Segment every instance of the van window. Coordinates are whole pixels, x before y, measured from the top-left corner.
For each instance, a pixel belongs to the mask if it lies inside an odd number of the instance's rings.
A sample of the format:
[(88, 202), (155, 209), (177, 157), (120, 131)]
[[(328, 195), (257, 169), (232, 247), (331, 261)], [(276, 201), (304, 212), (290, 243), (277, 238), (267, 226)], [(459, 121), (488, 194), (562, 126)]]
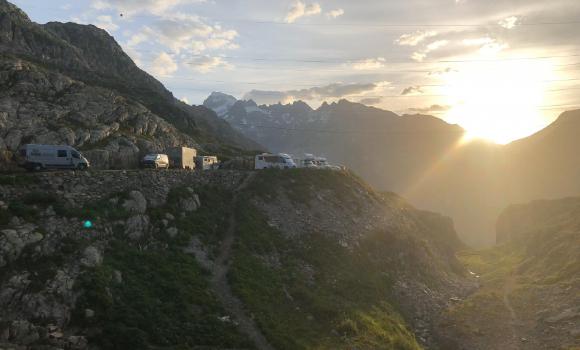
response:
[(264, 160), (264, 157), (263, 156), (259, 156), (258, 159), (258, 160), (262, 160), (260, 161)]
[(76, 151), (72, 151), (71, 154), (73, 158), (80, 159), (80, 154)]
[(61, 158), (65, 158), (69, 155), (68, 154), (67, 150), (58, 150), (57, 153), (57, 157)]

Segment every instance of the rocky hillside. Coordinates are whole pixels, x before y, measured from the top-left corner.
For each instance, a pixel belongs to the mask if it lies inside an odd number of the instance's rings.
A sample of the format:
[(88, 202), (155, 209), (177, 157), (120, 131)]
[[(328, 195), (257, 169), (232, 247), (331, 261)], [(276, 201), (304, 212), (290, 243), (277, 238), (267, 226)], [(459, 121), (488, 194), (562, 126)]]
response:
[(0, 177), (0, 348), (85, 349), (209, 348), (308, 349), (403, 349), (438, 348), (432, 326), (439, 314), (458, 298), (463, 298), (473, 286), (454, 253), (462, 247), (448, 218), (414, 209), (396, 195), (378, 193), (350, 174), (336, 172), (300, 170), (253, 173), (228, 171), (200, 173), (171, 171), (58, 173)]
[(551, 199), (580, 194), (580, 167), (575, 152), (580, 146), (577, 135), (580, 129), (580, 111), (566, 112), (554, 123), (539, 133), (505, 146), (496, 145), (480, 141), (467, 143), (460, 142), (464, 131), (456, 125), (449, 125), (437, 118), (428, 116), (399, 116), (391, 112), (345, 101), (323, 105), (315, 111), (301, 101), (286, 105), (257, 106), (253, 101), (238, 101), (231, 96), (214, 92), (204, 104), (248, 137), (275, 152), (287, 152), (299, 157), (305, 153), (313, 153), (326, 156), (330, 161), (348, 166), (377, 188), (400, 193), (416, 206), (443, 213), (453, 218), (462, 239), (474, 246), (491, 245), (495, 242), (494, 230), (497, 217), (508, 205), (542, 198)]
[(203, 151), (224, 154), (238, 153), (244, 149), (258, 149), (257, 145), (242, 136), (208, 109), (187, 105), (179, 101), (156, 80), (136, 66), (110, 35), (97, 27), (67, 23), (49, 23), (41, 25), (32, 22), (20, 9), (4, 0), (0, 0), (0, 107), (0, 148), (6, 161), (22, 143), (67, 143), (85, 150), (91, 161), (100, 168), (133, 166), (140, 155), (149, 151), (160, 150), (169, 146), (184, 145), (196, 146)]
[(450, 310), (441, 325), (441, 332), (449, 349), (578, 349), (580, 345), (580, 259), (580, 198), (569, 198), (561, 200), (539, 201), (510, 207), (503, 212), (498, 222), (498, 239), (503, 245), (487, 251), (462, 253), (461, 259), (476, 273), (481, 274), (482, 286), (480, 290)]

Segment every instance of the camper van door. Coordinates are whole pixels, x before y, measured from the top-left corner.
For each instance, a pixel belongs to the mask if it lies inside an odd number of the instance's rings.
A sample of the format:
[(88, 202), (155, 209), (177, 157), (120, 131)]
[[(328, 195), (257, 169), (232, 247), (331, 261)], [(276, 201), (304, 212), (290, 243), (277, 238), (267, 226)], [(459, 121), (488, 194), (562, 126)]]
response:
[(63, 148), (57, 148), (56, 151), (56, 156), (53, 161), (55, 167), (60, 167), (64, 168), (68, 167), (72, 167), (73, 160), (72, 159), (70, 150)]

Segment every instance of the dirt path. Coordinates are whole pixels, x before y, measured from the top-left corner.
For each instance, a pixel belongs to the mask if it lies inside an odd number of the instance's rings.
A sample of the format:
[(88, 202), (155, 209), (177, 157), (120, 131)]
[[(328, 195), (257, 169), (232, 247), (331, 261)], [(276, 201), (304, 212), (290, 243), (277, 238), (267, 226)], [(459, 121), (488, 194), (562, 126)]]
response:
[[(274, 350), (253, 320), (246, 312), (243, 304), (233, 293), (228, 283), (227, 276), (230, 266), (230, 261), (232, 249), (234, 243), (237, 224), (237, 219), (235, 213), (235, 206), (238, 200), (239, 193), (250, 184), (256, 174), (252, 173), (234, 190), (234, 193), (231, 204), (231, 213), (228, 222), (228, 227), (226, 233), (219, 250), (219, 254), (216, 260), (210, 264), (202, 259), (201, 263), (205, 266), (209, 266), (212, 273), (210, 281), (210, 286), (226, 311), (231, 315), (233, 320), (238, 324), (239, 329), (253, 341), (257, 349), (262, 350)], [(190, 250), (200, 260), (201, 256)]]
[(511, 303), (510, 298), (511, 293), (513, 292), (515, 288), (517, 283), (516, 278), (512, 272), (507, 278), (504, 284), (503, 291), (503, 302), (510, 315), (510, 320), (508, 326), (511, 332), (511, 338), (510, 342), (506, 345), (505, 350), (520, 350), (520, 339), (518, 333), (517, 326), (521, 323)]

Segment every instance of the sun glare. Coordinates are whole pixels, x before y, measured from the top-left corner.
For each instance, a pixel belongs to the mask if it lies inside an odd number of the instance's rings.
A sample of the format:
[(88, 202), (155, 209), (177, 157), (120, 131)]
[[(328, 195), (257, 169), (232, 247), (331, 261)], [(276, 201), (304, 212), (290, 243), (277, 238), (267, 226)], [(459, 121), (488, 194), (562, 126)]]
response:
[(546, 122), (540, 106), (548, 104), (545, 94), (550, 80), (554, 78), (552, 63), (540, 60), (533, 61), (527, 60), (508, 60), (489, 62), (473, 62), (465, 63), (459, 71), (445, 77), (445, 85), (443, 93), (449, 97), (449, 103), (452, 107), (447, 114), (445, 119), (449, 122), (461, 125), (467, 132), (466, 139), (482, 138), (497, 143), (504, 144), (519, 138), (526, 137), (544, 127)]

